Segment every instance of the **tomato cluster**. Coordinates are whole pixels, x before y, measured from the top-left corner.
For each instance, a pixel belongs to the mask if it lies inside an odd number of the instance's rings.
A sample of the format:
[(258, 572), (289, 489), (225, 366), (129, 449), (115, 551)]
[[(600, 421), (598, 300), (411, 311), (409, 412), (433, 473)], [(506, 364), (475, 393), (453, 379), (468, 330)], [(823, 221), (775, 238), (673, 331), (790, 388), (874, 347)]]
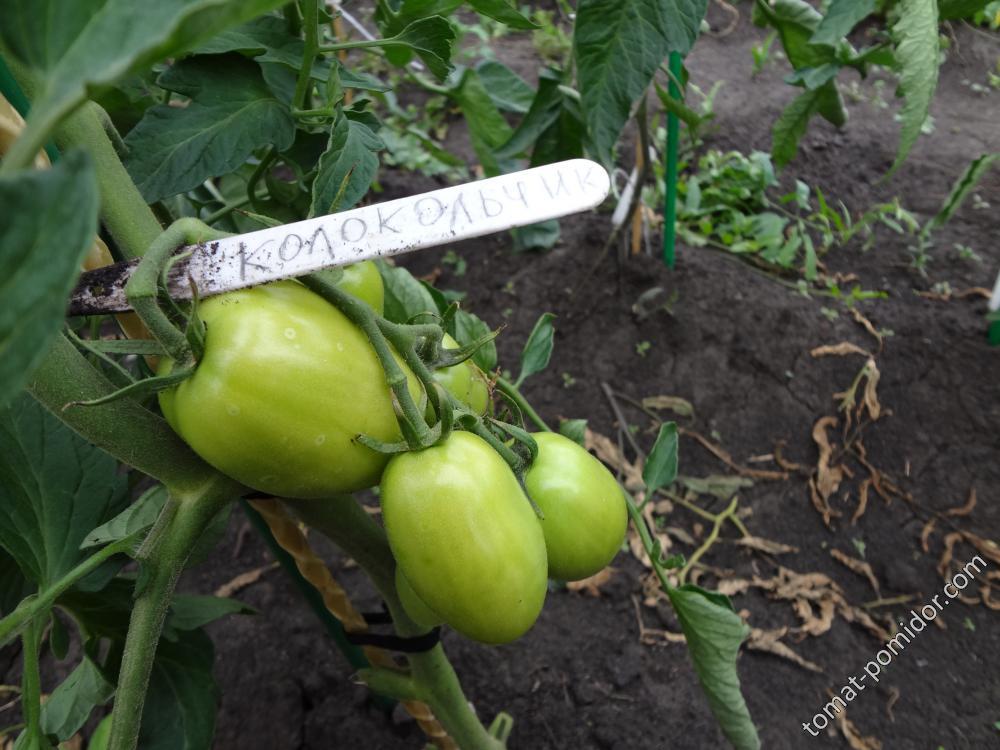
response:
[[(283, 281), (210, 298), (198, 310), (206, 326), (205, 350), (193, 374), (174, 389), (160, 393), (161, 410), (172, 427), (210, 464), (254, 489), (280, 496), (318, 499), (379, 485), (384, 525), (397, 566), (396, 586), (403, 608), (417, 624), (429, 628), (444, 622), (464, 635), (485, 643), (506, 643), (525, 633), (538, 618), (550, 578), (575, 580), (595, 574), (611, 561), (623, 540), (627, 519), (626, 506), (616, 480), (598, 460), (570, 439), (555, 433), (535, 433), (537, 455), (519, 480), (510, 465), (487, 441), (472, 432), (457, 430), (433, 447), (387, 456), (354, 440), (359, 433), (390, 444), (401, 439), (393, 398), (377, 355), (365, 336), (338, 309), (296, 281)], [(487, 376), (468, 360), (434, 372), (434, 379), (477, 416), (490, 406)], [(364, 262), (338, 276), (338, 285), (381, 312), (384, 292), (376, 266)], [(430, 408), (418, 378), (397, 358), (408, 378), (410, 392), (423, 409)], [(442, 343), (445, 350), (460, 346), (447, 334)]]

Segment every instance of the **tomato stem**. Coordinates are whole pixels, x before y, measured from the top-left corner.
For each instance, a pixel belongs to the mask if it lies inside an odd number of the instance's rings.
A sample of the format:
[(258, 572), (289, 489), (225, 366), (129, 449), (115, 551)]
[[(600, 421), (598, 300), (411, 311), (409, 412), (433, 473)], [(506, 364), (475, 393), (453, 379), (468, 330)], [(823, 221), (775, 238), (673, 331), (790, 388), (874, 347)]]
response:
[(521, 393), (518, 387), (503, 377), (499, 377), (496, 381), (496, 386), (498, 390), (513, 401), (522, 411), (525, 416), (536, 425), (537, 428), (543, 431), (551, 431), (551, 429), (537, 412), (530, 404)]
[(177, 492), (168, 487), (170, 496), (159, 517), (136, 556), (140, 563), (142, 572), (126, 638), (114, 704), (109, 750), (133, 750), (137, 746), (145, 697), (158, 643), (177, 581), (195, 545), (205, 529), (226, 504), (238, 496), (242, 488), (231, 479), (218, 475), (197, 490)]
[(22, 712), (26, 729), (26, 748), (41, 748), (46, 745), (40, 725), (41, 713), (41, 693), (39, 663), (39, 653), (44, 621), (40, 618), (31, 622), (22, 636), (22, 654), (23, 666), (21, 700)]

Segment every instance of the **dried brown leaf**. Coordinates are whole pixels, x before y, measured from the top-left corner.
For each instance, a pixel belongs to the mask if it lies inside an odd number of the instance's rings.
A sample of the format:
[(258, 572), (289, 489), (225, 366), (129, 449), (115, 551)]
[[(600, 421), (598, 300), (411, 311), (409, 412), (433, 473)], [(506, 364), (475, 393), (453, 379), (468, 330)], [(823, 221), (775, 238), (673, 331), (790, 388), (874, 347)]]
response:
[(988, 608), (995, 611), (1000, 611), (1000, 601), (996, 601), (992, 599), (992, 586), (988, 585), (984, 585), (980, 587), (980, 594), (982, 602)]
[(857, 521), (862, 517), (866, 510), (869, 497), (869, 491), (872, 481), (870, 478), (866, 478), (859, 486), (859, 503), (851, 519), (851, 526), (856, 525)]
[(737, 463), (728, 452), (722, 448), (695, 431), (685, 428), (678, 428), (679, 434), (693, 438), (725, 464), (742, 476), (759, 479), (774, 480), (788, 479), (788, 473), (780, 472), (748, 468)]
[[(843, 468), (839, 466), (830, 467), (830, 461), (833, 451), (827, 435), (827, 430), (837, 426), (838, 418), (831, 416), (825, 416), (816, 421), (811, 435), (819, 450), (819, 458), (817, 464), (815, 483), (815, 488), (824, 502), (837, 490), (843, 478)], [(840, 515), (838, 512), (832, 515)]]
[(860, 560), (850, 556), (835, 548), (831, 549), (831, 556), (836, 560), (852, 571), (861, 576), (866, 578), (874, 590), (878, 598), (881, 598), (880, 585), (869, 563)]
[(852, 749), (853, 750), (882, 750), (883, 744), (879, 739), (873, 736), (864, 736), (853, 723), (847, 717), (846, 709), (837, 713), (836, 718), (837, 725), (843, 735)]
[(955, 544), (963, 539), (963, 534), (960, 532), (951, 532), (945, 536), (944, 541), (945, 546), (941, 556), (937, 568), (939, 574), (942, 578), (947, 579), (950, 566), (953, 556), (953, 552)]
[(583, 594), (594, 598), (598, 598), (602, 595), (601, 587), (610, 581), (617, 571), (614, 567), (608, 566), (592, 576), (578, 581), (567, 582), (566, 586), (569, 591)]
[(749, 589), (751, 582), (745, 579), (727, 578), (720, 581), (716, 587), (717, 592), (727, 596), (732, 596), (744, 593)]
[(1000, 564), (1000, 547), (992, 540), (986, 539), (968, 531), (963, 531), (962, 534), (965, 540), (974, 546), (980, 554), (998, 564)]
[(890, 686), (888, 691), (889, 695), (886, 706), (886, 712), (890, 722), (895, 722), (893, 710), (894, 705), (897, 703), (900, 697), (900, 692), (898, 688), (894, 686)]
[(868, 318), (863, 315), (857, 307), (850, 307), (850, 313), (856, 322), (860, 324), (863, 328), (877, 340), (878, 344), (879, 352), (883, 351), (884, 339)]
[(937, 522), (937, 517), (933, 517), (928, 521), (926, 522), (922, 529), (920, 536), (921, 549), (925, 554), (929, 552), (929, 538), (935, 527)]
[(680, 397), (664, 395), (642, 398), (642, 404), (643, 408), (653, 410), (669, 410), (681, 416), (690, 417), (695, 413), (692, 404), (688, 401)]
[(214, 593), (215, 596), (224, 598), (233, 596), (236, 593), (259, 580), (263, 574), (277, 567), (279, 563), (275, 562), (270, 563), (240, 574), (216, 589)]
[(832, 530), (831, 518), (841, 516), (841, 513), (830, 507), (818, 490), (815, 479), (810, 478), (808, 482), (812, 503), (817, 511), (821, 514), (824, 523), (828, 529)]
[(797, 553), (799, 549), (792, 546), (764, 538), (750, 535), (752, 536), (745, 536), (736, 541), (736, 544), (766, 553), (779, 555), (777, 554)]
[(968, 500), (962, 506), (949, 509), (944, 512), (944, 515), (952, 517), (961, 516), (967, 516), (972, 512), (976, 505), (977, 501), (976, 489), (974, 487), (970, 489)]
[(818, 346), (810, 351), (810, 355), (814, 358), (819, 358), (829, 356), (844, 356), (854, 354), (858, 354), (870, 358), (871, 354), (862, 348), (850, 342), (845, 341), (837, 344)]
[[(877, 421), (881, 415), (882, 409), (877, 394), (877, 388), (880, 378), (880, 372), (877, 367), (874, 358), (871, 358), (866, 365), (866, 382), (864, 387), (862, 404), (867, 409), (869, 416), (872, 421)], [(859, 418), (861, 416), (859, 408)]]
[(802, 464), (796, 463), (788, 460), (783, 457), (783, 453), (785, 446), (785, 441), (781, 440), (775, 444), (774, 455), (774, 460), (777, 465), (787, 472), (809, 473), (810, 471), (808, 467)]
[(641, 462), (629, 462), (616, 443), (606, 436), (588, 429), (585, 432), (584, 444), (588, 451), (592, 451), (603, 462), (609, 466), (623, 477), (626, 488), (632, 491), (644, 489), (645, 485), (642, 476), (642, 469)]
[(758, 628), (752, 628), (746, 642), (747, 648), (772, 654), (788, 660), (810, 671), (821, 673), (823, 669), (817, 664), (802, 657), (780, 640), (789, 632), (787, 627), (770, 630), (765, 630)]
[(798, 599), (793, 602), (793, 609), (797, 616), (801, 619), (803, 624), (797, 628), (797, 632), (815, 637), (823, 634), (831, 629), (836, 609), (836, 602), (834, 598), (827, 598), (818, 602), (819, 616), (814, 615), (813, 605), (805, 599)]

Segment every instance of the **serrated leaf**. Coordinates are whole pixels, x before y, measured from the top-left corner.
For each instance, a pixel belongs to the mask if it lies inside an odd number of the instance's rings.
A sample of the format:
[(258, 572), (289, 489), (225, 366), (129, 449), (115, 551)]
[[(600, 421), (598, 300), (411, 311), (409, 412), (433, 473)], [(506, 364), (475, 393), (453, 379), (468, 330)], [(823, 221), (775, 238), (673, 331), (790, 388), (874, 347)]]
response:
[(58, 0), (0, 0), (0, 17), (18, 22), (0, 24), (0, 35), (9, 49), (45, 78), (45, 85), (33, 104), (27, 126), (47, 128), (84, 102), (89, 92), (103, 90), (130, 73), (188, 49), (228, 27), (241, 23), (283, 4), (287, 0), (90, 0), (69, 3)]
[(538, 28), (538, 25), (523, 15), (517, 10), (516, 6), (507, 0), (468, 0), (468, 4), (480, 14), (505, 24), (513, 29), (528, 30)]
[(574, 32), (574, 44), (578, 70), (578, 79), (585, 117), (597, 156), (607, 165), (611, 163), (611, 152), (635, 102), (644, 94), (658, 68), (671, 51), (686, 55), (697, 38), (707, 5), (706, 0), (579, 0)]
[(549, 68), (540, 73), (538, 88), (527, 112), (508, 140), (496, 149), (497, 158), (510, 158), (526, 151), (533, 146), (543, 132), (556, 122), (563, 109), (563, 94), (559, 89), (562, 79), (562, 74)]
[(734, 611), (728, 597), (689, 584), (666, 591), (680, 622), (695, 669), (712, 711), (729, 742), (738, 750), (758, 750), (760, 741), (740, 690), (736, 661), (740, 645), (749, 633), (749, 628)]
[(835, 45), (851, 31), (855, 25), (875, 11), (875, 0), (833, 0), (809, 41), (813, 44)]
[(890, 176), (900, 166), (919, 137), (930, 110), (930, 104), (937, 86), (939, 71), (939, 50), (938, 13), (936, 0), (900, 0), (897, 9), (898, 17), (892, 27), (892, 35), (900, 82), (899, 90), (905, 100), (900, 112), (902, 124), (899, 147), (895, 161), (889, 171)]
[(754, 7), (755, 22), (765, 21), (777, 31), (783, 47), (789, 61), (794, 69), (817, 67), (836, 61), (835, 49), (827, 45), (812, 44), (812, 38), (820, 24), (823, 16), (804, 0), (774, 0), (773, 4), (764, 0), (756, 0)]
[(393, 38), (397, 43), (401, 43), (412, 48), (437, 78), (443, 81), (453, 69), (450, 61), (456, 37), (455, 28), (444, 18), (437, 15), (413, 21)]
[[(450, 330), (451, 335), (463, 346), (469, 345), (492, 332), (492, 328), (477, 316), (462, 309), (458, 309), (451, 323)], [(495, 341), (491, 340), (482, 345), (470, 358), (479, 368), (488, 373), (497, 368), (497, 351)]]
[(847, 115), (835, 80), (829, 80), (817, 89), (808, 89), (797, 97), (784, 109), (772, 128), (772, 157), (776, 166), (783, 167), (793, 159), (797, 152), (799, 142), (805, 133), (810, 119), (815, 114), (820, 114), (837, 126), (844, 125)]
[(539, 317), (521, 353), (521, 370), (514, 387), (519, 387), (527, 377), (542, 371), (548, 366), (553, 349), (555, 332), (552, 322), (556, 316), (551, 313), (546, 312)]
[(519, 114), (523, 114), (527, 112), (535, 95), (534, 89), (520, 76), (501, 62), (493, 60), (486, 60), (477, 65), (475, 69), (495, 105), (502, 110)]
[(128, 537), (153, 525), (167, 499), (167, 491), (163, 485), (156, 485), (141, 496), (133, 503), (112, 519), (89, 532), (81, 544), (82, 549), (97, 546), (102, 546)]
[(88, 719), (93, 709), (108, 702), (114, 694), (115, 686), (109, 682), (91, 659), (85, 656), (73, 671), (51, 693), (43, 705), (41, 712), (41, 725), (44, 732), (55, 736), (61, 741), (69, 739), (81, 729)]
[(69, 151), (52, 169), (24, 171), (0, 178), (0, 202), (4, 218), (0, 226), (0, 265), (4, 274), (3, 303), (0, 307), (0, 407), (9, 402), (26, 383), (47, 352), (49, 343), (59, 332), (65, 312), (65, 305), (83, 260), (92, 244), (97, 227), (98, 193), (93, 166), (89, 155), (81, 151)]
[(465, 0), (394, 0), (390, 2), (377, 2), (374, 17), (377, 25), (385, 37), (391, 37), (396, 35), (408, 25), (417, 20), (433, 16), (449, 17)]
[(948, 222), (961, 205), (968, 194), (972, 191), (994, 162), (1000, 159), (1000, 153), (990, 153), (981, 155), (972, 161), (953, 185), (951, 190), (938, 212), (925, 226), (922, 231), (923, 234), (928, 234)]
[(320, 158), (316, 177), (312, 189), (310, 216), (324, 215), (351, 208), (367, 193), (379, 165), (376, 152), (384, 148), (384, 144), (367, 125), (345, 116), (340, 116), (332, 129), (326, 151)]
[(117, 473), (117, 463), (112, 457), (86, 442), (28, 396), (23, 395), (0, 412), (0, 545), (15, 559), (23, 574), (41, 589), (65, 575), (84, 557), (78, 547), (88, 532), (114, 514), (125, 504), (126, 480)]
[(177, 63), (159, 77), (158, 84), (164, 88), (192, 98), (186, 107), (159, 105), (148, 110), (142, 120), (125, 138), (130, 153), (125, 166), (147, 201), (151, 202), (193, 189), (209, 178), (227, 174), (241, 166), (257, 148), (273, 145), (279, 152), (293, 145), (295, 125), (287, 105), (275, 98), (255, 63), (237, 55), (214, 55), (190, 58)]
[(673, 483), (677, 476), (678, 460), (678, 434), (676, 422), (666, 422), (661, 425), (654, 446), (646, 460), (642, 474), (648, 496), (657, 490)]

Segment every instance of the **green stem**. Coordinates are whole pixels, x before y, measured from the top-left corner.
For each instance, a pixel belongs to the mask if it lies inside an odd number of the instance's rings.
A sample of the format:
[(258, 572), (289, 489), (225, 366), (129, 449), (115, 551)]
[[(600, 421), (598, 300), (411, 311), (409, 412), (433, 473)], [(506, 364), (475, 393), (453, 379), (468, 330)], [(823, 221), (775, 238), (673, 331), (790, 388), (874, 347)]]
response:
[(408, 377), (396, 358), (374, 312), (367, 305), (317, 274), (310, 274), (299, 279), (303, 284), (335, 306), (353, 323), (364, 332), (375, 352), (384, 371), (387, 382), (402, 412), (402, 433), (409, 443), (411, 435), (417, 443), (413, 448), (427, 447), (430, 441), (430, 431), (423, 414), (410, 393)]
[(257, 190), (257, 186), (267, 170), (276, 158), (276, 151), (272, 145), (268, 150), (255, 169), (248, 181), (246, 191), (246, 196), (248, 201), (254, 208), (257, 213), (264, 213), (264, 209), (257, 202), (262, 196), (258, 195)]
[(21, 601), (14, 611), (0, 621), (0, 645), (3, 645), (18, 632), (21, 628), (52, 607), (56, 599), (71, 587), (78, 581), (91, 573), (112, 556), (129, 551), (135, 543), (138, 535), (134, 535), (106, 546), (76, 566), (53, 584)]
[(204, 223), (210, 225), (226, 217), (233, 212), (257, 200), (267, 197), (267, 192), (252, 197), (248, 194), (240, 197), (232, 202), (225, 205), (203, 219)]
[[(334, 501), (284, 500), (306, 524), (327, 536), (363, 567), (389, 608), (397, 634), (406, 637), (421, 634), (424, 630), (411, 621), (402, 608), (395, 590), (394, 575), (395, 564), (384, 531), (356, 501), (339, 498)], [(428, 651), (407, 655), (410, 671), (408, 681), (394, 684), (408, 696), (424, 701), (458, 745), (465, 750), (502, 750), (505, 744), (490, 736), (471, 709), (455, 673), (440, 644)], [(373, 681), (379, 685), (380, 676)]]
[(319, 49), (318, 30), (319, 26), (318, 13), (318, 0), (303, 0), (303, 23), (305, 34), (305, 40), (302, 63), (300, 68), (292, 103), (292, 109), (303, 109), (308, 95), (311, 80), (311, 71), (315, 57)]
[(501, 376), (496, 382), (496, 387), (516, 404), (523, 414), (537, 426), (541, 431), (551, 431), (551, 429), (520, 392), (519, 388), (515, 387), (511, 382)]
[(191, 552), (204, 530), (221, 510), (241, 493), (242, 488), (232, 480), (218, 475), (196, 491), (172, 492), (157, 522), (137, 556), (146, 577), (140, 593), (135, 600), (123, 654), (114, 704), (109, 750), (134, 750), (137, 745), (145, 696), (159, 639), (177, 581)]
[(695, 564), (714, 543), (718, 538), (721, 527), (727, 518), (732, 517), (738, 506), (738, 497), (734, 496), (728, 508), (720, 513), (714, 516), (713, 528), (701, 546), (693, 553), (684, 566), (678, 573), (678, 579), (679, 583), (683, 583), (688, 573)]
[(23, 669), (21, 699), (22, 710), (27, 736), (25, 747), (40, 750), (47, 745), (40, 726), (41, 710), (41, 693), (39, 663), (39, 653), (44, 621), (39, 619), (32, 622), (23, 634), (22, 641), (23, 645), (22, 654)]
[(375, 47), (391, 47), (395, 46), (412, 47), (410, 43), (396, 40), (393, 36), (393, 38), (366, 40), (359, 40), (347, 42), (343, 42), (326, 45), (320, 45), (317, 50), (324, 53), (344, 50), (374, 48)]

